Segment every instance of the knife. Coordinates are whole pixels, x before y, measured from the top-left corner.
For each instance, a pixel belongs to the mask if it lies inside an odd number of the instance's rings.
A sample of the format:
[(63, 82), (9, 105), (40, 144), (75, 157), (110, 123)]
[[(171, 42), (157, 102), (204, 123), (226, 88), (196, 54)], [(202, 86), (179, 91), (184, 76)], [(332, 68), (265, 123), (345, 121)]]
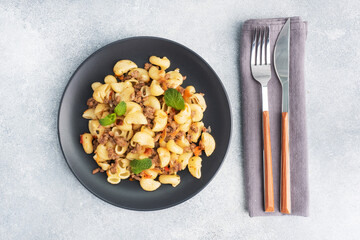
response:
[(290, 39), (290, 17), (286, 22), (281, 31), (279, 35), (275, 46), (274, 53), (274, 67), (279, 80), (282, 86), (282, 117), (281, 150), (281, 174), (280, 197), (280, 210), (282, 213), (289, 214), (291, 213), (291, 204), (290, 181), (290, 163), (289, 140), (289, 61)]

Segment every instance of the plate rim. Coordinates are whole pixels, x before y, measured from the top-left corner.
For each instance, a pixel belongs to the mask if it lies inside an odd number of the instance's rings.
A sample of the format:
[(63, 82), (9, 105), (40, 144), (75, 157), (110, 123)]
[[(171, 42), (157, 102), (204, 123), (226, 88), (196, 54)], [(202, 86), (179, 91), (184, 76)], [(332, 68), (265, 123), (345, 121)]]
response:
[[(199, 193), (208, 186), (208, 184), (212, 181), (219, 171), (223, 164), (228, 154), (230, 146), (232, 142), (233, 124), (233, 116), (231, 107), (231, 103), (227, 92), (225, 87), (223, 83), (215, 71), (210, 65), (207, 61), (194, 51), (184, 45), (172, 40), (166, 38), (151, 36), (134, 36), (120, 39), (109, 43), (101, 47), (88, 56), (76, 69), (71, 76), (68, 81), (63, 91), (59, 104), (57, 115), (57, 130), (58, 140), (63, 157), (68, 167), (76, 178), (81, 184), (84, 187), (92, 194), (103, 201), (113, 206), (124, 209), (128, 210), (137, 211), (156, 211), (170, 208), (183, 203), (192, 198)], [(92, 190), (79, 178), (70, 165), (66, 156), (61, 142), (60, 125), (60, 114), (63, 102), (64, 97), (70, 84), (74, 79), (74, 77), (81, 68), (85, 64), (95, 55), (99, 52), (113, 45), (123, 42), (130, 41), (137, 39), (148, 39), (165, 41), (183, 48), (189, 52), (194, 55), (199, 59), (209, 68), (219, 81), (221, 87), (225, 95), (230, 116), (230, 125), (229, 129), (230, 129), (229, 135), (228, 144), (226, 148), (224, 156), (221, 161), (219, 166), (214, 173), (205, 184), (194, 192), (183, 199), (179, 201), (166, 205), (151, 208), (131, 207), (124, 205), (117, 204), (103, 197)]]

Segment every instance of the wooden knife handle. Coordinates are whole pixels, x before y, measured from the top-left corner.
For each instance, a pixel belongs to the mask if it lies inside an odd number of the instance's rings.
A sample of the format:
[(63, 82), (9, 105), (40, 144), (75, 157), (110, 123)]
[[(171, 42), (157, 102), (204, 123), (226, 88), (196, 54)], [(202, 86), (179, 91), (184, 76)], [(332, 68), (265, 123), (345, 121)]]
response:
[(263, 130), (264, 152), (264, 192), (265, 208), (265, 212), (274, 212), (274, 200), (273, 181), (272, 160), (271, 148), (270, 127), (269, 116), (269, 112), (264, 110), (263, 115)]
[(281, 184), (280, 209), (281, 213), (290, 214), (291, 212), (291, 203), (290, 180), (290, 165), (289, 142), (289, 119), (288, 112), (283, 112), (282, 115), (282, 133), (281, 142), (282, 146), (281, 153)]

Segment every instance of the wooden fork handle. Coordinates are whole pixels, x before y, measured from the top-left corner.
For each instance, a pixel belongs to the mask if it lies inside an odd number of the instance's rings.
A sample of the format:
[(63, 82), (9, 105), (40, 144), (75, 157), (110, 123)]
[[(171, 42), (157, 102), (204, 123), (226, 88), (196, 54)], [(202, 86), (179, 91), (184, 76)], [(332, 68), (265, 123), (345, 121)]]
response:
[(272, 161), (271, 146), (270, 129), (269, 112), (264, 110), (263, 115), (263, 125), (264, 157), (264, 196), (265, 208), (265, 212), (274, 212), (274, 201), (273, 180)]
[(289, 142), (289, 121), (288, 112), (283, 112), (282, 115), (282, 127), (281, 146), (282, 144), (281, 153), (281, 184), (280, 189), (281, 187), (280, 205), (280, 209), (281, 213), (288, 214), (292, 213), (291, 212), (291, 204), (290, 181), (290, 165)]

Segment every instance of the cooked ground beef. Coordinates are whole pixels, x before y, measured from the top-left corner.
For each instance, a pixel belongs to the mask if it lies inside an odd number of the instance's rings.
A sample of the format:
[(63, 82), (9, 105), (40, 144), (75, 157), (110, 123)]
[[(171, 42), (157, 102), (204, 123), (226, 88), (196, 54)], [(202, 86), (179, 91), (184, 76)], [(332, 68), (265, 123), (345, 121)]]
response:
[(167, 142), (171, 140), (174, 140), (175, 138), (175, 136), (171, 135), (167, 135), (165, 138), (166, 143)]
[(166, 134), (167, 132), (166, 136), (170, 135), (173, 131), (173, 129), (169, 126), (168, 126), (165, 128)]
[(197, 133), (199, 129), (198, 128), (196, 125), (193, 124), (190, 126), (190, 130), (195, 131), (193, 132)]
[(104, 145), (105, 144), (109, 141), (110, 136), (108, 132), (109, 131), (105, 131), (98, 140), (99, 143)]
[(178, 128), (179, 124), (178, 124), (174, 121), (170, 123), (170, 126), (173, 130), (174, 131)]
[(166, 132), (168, 133), (167, 136), (173, 133), (174, 132), (175, 132), (179, 125), (174, 121), (171, 121), (167, 127), (166, 128)]
[(168, 114), (168, 121), (170, 124), (173, 120), (176, 113), (174, 109), (172, 109)]
[(175, 139), (175, 135), (172, 134), (175, 132), (179, 125), (174, 121), (172, 121), (169, 126), (166, 127), (166, 130), (167, 134), (165, 139), (166, 143), (167, 141)]
[(126, 145), (128, 144), (125, 138), (123, 137), (119, 137), (118, 136), (114, 137), (114, 138), (116, 145), (118, 145), (122, 147), (128, 146)]
[(140, 90), (136, 91), (135, 90), (135, 94), (134, 101), (138, 103), (143, 103), (142, 99), (142, 95)]
[(110, 134), (109, 134), (110, 138), (109, 136), (109, 143), (110, 141), (114, 146), (116, 143), (113, 137), (110, 136)]
[(135, 92), (140, 90), (145, 84), (146, 83), (140, 82), (138, 83), (137, 83), (133, 86), (135, 90)]
[(115, 97), (115, 96), (114, 92), (111, 92), (109, 101), (108, 102), (110, 106), (110, 110), (111, 109), (113, 110), (120, 101), (120, 96)]
[(154, 128), (153, 127), (153, 123), (151, 119), (147, 118), (147, 120), (148, 124), (146, 126), (150, 129)]
[(155, 115), (154, 117), (155, 110), (154, 108), (147, 106), (143, 111), (143, 112), (145, 116), (146, 117), (150, 119), (154, 119)]
[(190, 143), (192, 140), (192, 135), (188, 134), (187, 133), (186, 138)]
[(95, 99), (91, 97), (91, 99), (90, 97), (87, 101), (87, 104), (89, 108), (95, 108), (98, 104), (98, 103)]
[(124, 80), (128, 80), (132, 78), (132, 76), (130, 75), (126, 75), (125, 77), (124, 75)]
[(116, 173), (116, 167), (114, 163), (111, 163), (110, 170), (111, 173), (114, 174)]
[(181, 170), (181, 163), (177, 161), (175, 161), (175, 162), (171, 164), (169, 170), (169, 174), (172, 174), (177, 172)]
[(156, 166), (160, 166), (160, 160), (158, 155), (156, 152), (156, 154), (152, 159), (152, 163)]
[(95, 138), (93, 140), (93, 148), (96, 149), (99, 144), (98, 140)]
[(148, 71), (151, 67), (153, 65), (149, 63), (145, 63), (144, 68), (144, 69)]
[(115, 160), (117, 158), (117, 154), (116, 154), (114, 149), (112, 148), (107, 148), (109, 158)]
[(95, 174), (99, 172), (100, 170), (100, 168), (97, 168), (93, 170), (92, 173), (93, 174)]
[(137, 79), (141, 76), (140, 75), (139, 71), (136, 70), (132, 72), (131, 75), (133, 78)]
[(141, 180), (141, 177), (137, 175), (133, 174), (132, 173), (131, 178), (132, 178), (139, 181)]
[(186, 132), (180, 131), (176, 134), (175, 139), (180, 139), (186, 134), (184, 133)]

